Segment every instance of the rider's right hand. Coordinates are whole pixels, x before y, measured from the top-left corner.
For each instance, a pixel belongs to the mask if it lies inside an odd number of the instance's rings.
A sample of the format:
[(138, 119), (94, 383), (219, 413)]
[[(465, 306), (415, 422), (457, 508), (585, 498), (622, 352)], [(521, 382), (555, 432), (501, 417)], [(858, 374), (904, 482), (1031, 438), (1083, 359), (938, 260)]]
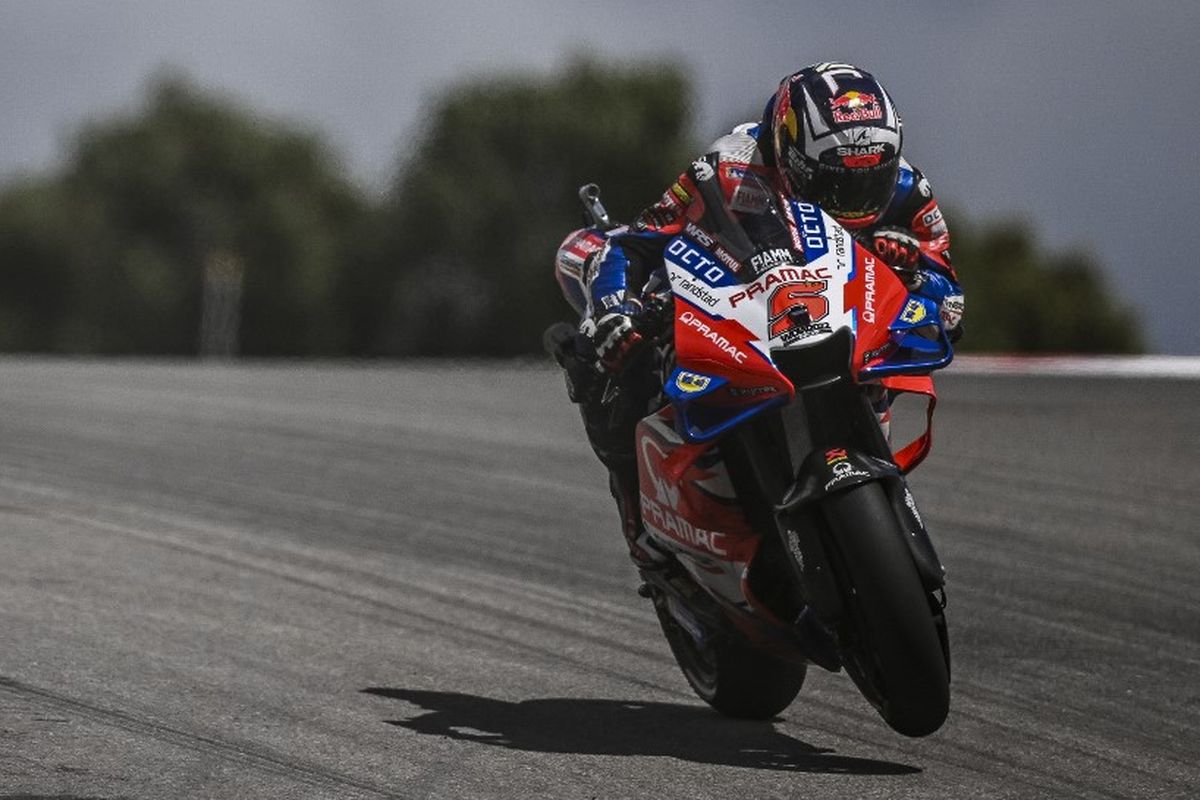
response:
[(634, 318), (630, 315), (617, 310), (602, 316), (594, 322), (594, 330), (587, 331), (592, 341), (598, 360), (607, 371), (617, 373), (623, 369), (633, 354), (638, 350), (643, 338), (636, 328)]

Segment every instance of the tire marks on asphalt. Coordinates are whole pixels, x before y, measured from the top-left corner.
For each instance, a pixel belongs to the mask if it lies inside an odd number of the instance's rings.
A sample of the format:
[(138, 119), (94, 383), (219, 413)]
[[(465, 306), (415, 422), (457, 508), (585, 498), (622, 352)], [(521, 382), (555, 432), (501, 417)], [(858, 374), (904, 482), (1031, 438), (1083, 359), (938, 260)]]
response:
[(354, 796), (370, 796), (401, 799), (402, 795), (389, 788), (277, 753), (249, 742), (226, 740), (179, 728), (157, 721), (140, 718), (119, 709), (104, 707), (6, 677), (0, 676), (0, 693), (19, 699), (30, 700), (54, 713), (91, 720), (103, 725), (226, 761), (237, 769), (251, 769), (271, 774), (305, 786), (334, 792), (336, 796), (345, 796), (349, 789)]

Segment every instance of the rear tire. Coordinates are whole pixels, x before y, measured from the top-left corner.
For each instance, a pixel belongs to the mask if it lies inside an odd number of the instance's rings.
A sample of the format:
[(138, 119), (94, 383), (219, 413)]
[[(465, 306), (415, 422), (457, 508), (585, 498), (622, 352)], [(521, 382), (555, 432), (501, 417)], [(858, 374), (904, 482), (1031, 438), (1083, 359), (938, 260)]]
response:
[(940, 729), (949, 712), (949, 673), (931, 598), (921, 582), (905, 539), (907, 534), (897, 519), (880, 484), (868, 483), (828, 496), (822, 504), (832, 532), (831, 543), (838, 559), (847, 594), (851, 631), (844, 653), (847, 670), (890, 727), (906, 736), (921, 737)]
[(655, 598), (655, 608), (659, 621), (673, 654), (685, 677), (698, 696), (723, 715), (741, 719), (765, 720), (773, 718), (790, 705), (800, 691), (806, 676), (807, 665), (786, 661), (753, 647), (749, 642), (729, 634), (718, 634), (703, 643), (698, 642), (672, 617), (662, 596)]

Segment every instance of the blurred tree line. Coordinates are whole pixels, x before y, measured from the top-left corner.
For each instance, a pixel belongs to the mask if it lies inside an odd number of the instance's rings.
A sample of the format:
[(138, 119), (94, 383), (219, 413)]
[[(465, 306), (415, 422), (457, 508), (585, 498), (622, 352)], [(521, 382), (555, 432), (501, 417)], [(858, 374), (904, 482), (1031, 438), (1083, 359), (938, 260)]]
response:
[[(581, 61), (552, 78), (503, 77), (460, 84), (440, 96), (403, 152), (397, 179), (382, 198), (373, 200), (354, 184), (320, 137), (173, 78), (152, 85), (143, 109), (135, 115), (87, 124), (76, 137), (63, 167), (53, 174), (24, 178), (0, 187), (0, 351), (188, 355), (200, 352), (320, 356), (471, 355), (504, 356), (538, 351), (541, 331), (551, 321), (572, 317), (552, 275), (553, 251), (579, 220), (576, 187), (597, 180), (614, 217), (627, 220), (654, 200), (699, 150), (689, 138), (690, 84), (678, 68), (652, 64), (617, 69)], [(1142, 349), (1136, 320), (1109, 298), (1096, 266), (1081, 254), (1047, 255), (1018, 223), (975, 227), (952, 215), (954, 255), (967, 295), (968, 350), (1130, 352)]]

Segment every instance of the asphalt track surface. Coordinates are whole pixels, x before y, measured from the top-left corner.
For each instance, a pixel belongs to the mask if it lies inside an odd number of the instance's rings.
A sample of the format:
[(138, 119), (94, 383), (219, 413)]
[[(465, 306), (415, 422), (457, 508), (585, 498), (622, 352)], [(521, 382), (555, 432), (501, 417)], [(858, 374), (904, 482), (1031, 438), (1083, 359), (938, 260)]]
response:
[(951, 716), (941, 732), (922, 740), (906, 740), (886, 728), (845, 677), (813, 669), (801, 697), (773, 723), (722, 720), (692, 696), (669, 654), (647, 602), (637, 597), (602, 477), (556, 374), (541, 367), (412, 365), (206, 365), (0, 360), (0, 798), (475, 798), (1196, 797), (1200, 781), (1200, 381), (944, 375), (935, 452), (913, 479), (914, 490), (946, 564), (954, 668)]

